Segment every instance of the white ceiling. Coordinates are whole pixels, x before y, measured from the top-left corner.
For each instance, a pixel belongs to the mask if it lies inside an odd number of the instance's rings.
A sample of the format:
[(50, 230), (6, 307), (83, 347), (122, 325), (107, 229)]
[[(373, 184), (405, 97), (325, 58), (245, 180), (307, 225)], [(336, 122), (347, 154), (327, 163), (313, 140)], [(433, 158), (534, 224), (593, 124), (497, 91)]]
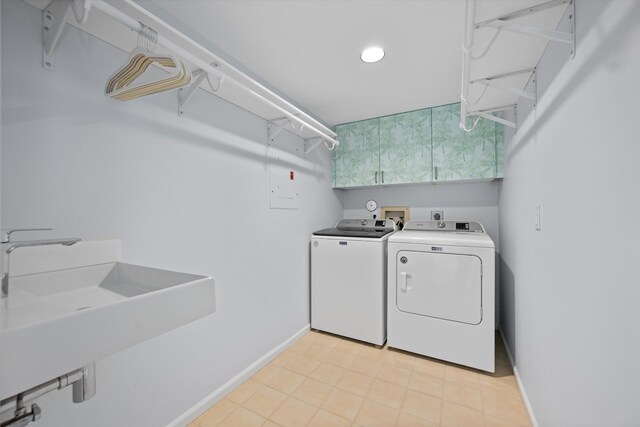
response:
[[(461, 0), (298, 0), (150, 0), (153, 4), (162, 8), (198, 34), (211, 42), (315, 116), (331, 125), (455, 102), (459, 101), (461, 78), (461, 48), (463, 37), (465, 2)], [(484, 64), (474, 65), (473, 78), (534, 66), (547, 43), (532, 37), (504, 32)], [(476, 22), (488, 19), (543, 2), (539, 0), (478, 0)], [(520, 21), (555, 27), (564, 10), (564, 6), (537, 14)], [(380, 45), (386, 50), (386, 57), (379, 63), (366, 64), (359, 59), (361, 49), (371, 45)], [(478, 32), (477, 45), (481, 46), (495, 30), (487, 29)], [(515, 78), (515, 83), (523, 87), (529, 76)], [(491, 103), (503, 101), (497, 99), (489, 92), (486, 99)]]

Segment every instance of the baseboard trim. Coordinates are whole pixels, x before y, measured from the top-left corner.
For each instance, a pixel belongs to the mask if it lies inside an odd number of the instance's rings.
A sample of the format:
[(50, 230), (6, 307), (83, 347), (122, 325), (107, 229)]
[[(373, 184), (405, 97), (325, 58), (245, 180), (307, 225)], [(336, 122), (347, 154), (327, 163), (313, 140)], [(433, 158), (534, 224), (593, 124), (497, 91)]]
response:
[(244, 382), (255, 373), (274, 359), (281, 353), (310, 330), (310, 324), (307, 325), (273, 349), (268, 352), (220, 387), (193, 406), (169, 424), (168, 427), (184, 427), (194, 420), (207, 410), (210, 406), (214, 404), (225, 396), (232, 390)]
[(538, 423), (529, 400), (523, 384), (520, 377), (518, 370), (504, 334), (501, 328), (498, 328), (499, 332), (501, 336), (507, 352), (509, 358), (514, 371), (514, 375), (515, 377), (520, 391), (531, 420), (533, 427), (539, 427)]

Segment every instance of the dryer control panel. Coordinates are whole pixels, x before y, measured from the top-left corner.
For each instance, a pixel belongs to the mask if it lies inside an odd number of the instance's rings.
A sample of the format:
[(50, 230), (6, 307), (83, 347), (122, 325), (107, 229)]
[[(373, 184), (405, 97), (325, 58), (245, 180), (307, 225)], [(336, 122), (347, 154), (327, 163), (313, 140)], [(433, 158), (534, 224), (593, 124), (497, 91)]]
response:
[(423, 221), (410, 221), (405, 225), (404, 230), (420, 230), (439, 231), (484, 233), (486, 232), (481, 223), (473, 221), (445, 221), (425, 220)]

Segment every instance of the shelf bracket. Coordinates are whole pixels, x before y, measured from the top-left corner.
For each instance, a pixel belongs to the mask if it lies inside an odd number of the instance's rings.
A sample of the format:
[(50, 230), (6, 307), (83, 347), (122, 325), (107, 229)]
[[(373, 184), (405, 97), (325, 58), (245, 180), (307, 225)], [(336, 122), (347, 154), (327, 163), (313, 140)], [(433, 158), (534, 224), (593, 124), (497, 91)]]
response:
[(318, 146), (324, 142), (324, 139), (321, 137), (315, 137), (317, 138), (313, 138), (305, 139), (305, 146), (307, 143), (311, 143), (311, 145), (308, 149), (307, 147), (304, 152), (305, 156), (315, 150)]
[(331, 141), (327, 141), (324, 137), (314, 137), (305, 139), (305, 147), (309, 142), (312, 145), (304, 151), (305, 156), (315, 150), (319, 146), (324, 143), (329, 151), (331, 151), (339, 144), (331, 142), (331, 147), (328, 145)]
[[(219, 90), (224, 80), (224, 75), (217, 75), (214, 77), (218, 80), (217, 86), (214, 86), (211, 80), (211, 74), (201, 69), (197, 69), (192, 72), (192, 76), (195, 80), (186, 88), (180, 88), (179, 93), (179, 98), (178, 113), (181, 117), (184, 113), (184, 105), (188, 102), (206, 77), (207, 82), (214, 93)], [(211, 66), (217, 69), (218, 64), (213, 62)]]
[(286, 116), (282, 116), (284, 117), (280, 117), (269, 120), (269, 122), (279, 126), (287, 124), (289, 124), (293, 130), (293, 124), (291, 118)]
[(184, 108), (185, 104), (189, 101), (199, 87), (202, 82), (207, 75), (207, 73), (202, 70), (197, 70), (192, 73), (192, 77), (195, 77), (194, 81), (186, 88), (180, 88), (178, 94), (178, 112), (179, 116), (183, 116), (184, 112)]
[(92, 4), (92, 0), (71, 0), (73, 4), (71, 4), (76, 20), (80, 25), (84, 25), (87, 21), (91, 8)]
[(544, 38), (553, 41), (570, 44), (573, 44), (573, 34), (570, 33), (546, 29), (539, 27), (500, 20), (496, 20), (486, 24), (486, 26), (508, 31), (534, 36)]
[(515, 105), (507, 105), (488, 109), (470, 111), (466, 114), (471, 115), (479, 116), (481, 117), (516, 129), (516, 123), (493, 115), (491, 113), (497, 112), (504, 111), (514, 108), (515, 110)]
[(54, 71), (55, 69), (53, 54), (61, 36), (66, 21), (66, 17), (71, 7), (71, 2), (68, 0), (54, 0), (43, 10), (42, 21), (43, 47), (42, 62), (43, 68), (49, 71)]
[[(298, 131), (301, 133), (304, 128), (303, 123), (298, 130), (290, 117), (280, 117), (278, 118), (272, 119), (267, 122), (267, 134), (268, 144), (271, 145), (275, 142), (275, 137), (283, 130), (289, 128), (293, 131)], [(317, 137), (304, 138), (304, 154), (305, 156), (315, 150), (319, 146), (324, 143), (331, 152), (339, 143), (334, 140), (329, 140), (323, 136), (315, 136)], [(308, 144), (312, 144), (308, 147), (307, 149)]]
[(537, 77), (535, 67), (530, 78), (531, 81), (533, 86), (533, 92), (534, 96), (533, 101), (533, 107), (536, 108), (537, 106)]
[[(503, 30), (539, 37), (552, 41), (563, 43), (571, 45), (570, 54), (572, 58), (575, 57), (576, 46), (575, 35), (575, 0), (553, 0), (541, 4), (502, 16), (484, 21), (475, 24), (475, 29), (486, 27), (496, 28), (500, 31)], [(568, 3), (569, 5), (569, 19), (571, 22), (571, 32), (566, 32), (546, 29), (540, 27), (513, 22), (511, 20), (539, 12)]]
[(575, 58), (576, 46), (576, 31), (575, 8), (575, 0), (571, 0), (569, 5), (570, 11), (569, 17), (568, 17), (571, 22), (572, 43), (571, 46), (570, 54), (572, 59)]
[(470, 81), (470, 84), (479, 84), (500, 89), (526, 98), (534, 101), (535, 104), (536, 100), (536, 93), (506, 85), (493, 81), (499, 79), (516, 75), (524, 74), (529, 73), (533, 73), (534, 79), (533, 81), (535, 82), (535, 68), (531, 68), (529, 69), (521, 70), (488, 77), (474, 80)]
[(277, 126), (283, 126), (287, 124), (290, 126), (292, 131), (302, 132), (305, 126), (302, 122), (300, 125), (299, 129), (296, 129), (293, 119), (289, 117), (281, 117), (273, 119), (269, 121), (273, 123)]
[(273, 120), (269, 120), (267, 124), (268, 125), (267, 130), (267, 137), (269, 145), (275, 142), (275, 137), (283, 130), (284, 130), (287, 125), (290, 125), (293, 129), (293, 124), (291, 119), (287, 117), (281, 117)]
[(516, 123), (507, 120), (482, 111), (480, 111), (473, 113), (473, 114), (481, 117), (501, 124), (509, 127), (516, 128)]
[[(216, 77), (217, 81), (217, 86), (214, 87), (210, 77), (212, 77), (207, 73), (205, 73), (207, 82), (208, 82), (210, 88), (214, 93), (218, 91), (221, 87), (224, 81), (224, 75), (220, 76), (221, 77)], [(213, 66), (217, 67), (217, 64), (213, 64)]]

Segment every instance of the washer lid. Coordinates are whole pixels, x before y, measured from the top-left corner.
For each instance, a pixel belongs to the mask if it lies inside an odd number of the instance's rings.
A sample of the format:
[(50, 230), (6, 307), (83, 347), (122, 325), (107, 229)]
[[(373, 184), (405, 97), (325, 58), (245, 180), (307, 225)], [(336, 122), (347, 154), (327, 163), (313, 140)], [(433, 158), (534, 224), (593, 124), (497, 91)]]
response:
[(347, 237), (372, 238), (381, 238), (388, 234), (393, 232), (393, 230), (379, 230), (381, 231), (373, 230), (342, 230), (335, 228), (330, 228), (326, 229), (320, 230), (313, 233), (314, 236), (324, 236)]
[(369, 238), (381, 238), (390, 233), (394, 232), (396, 228), (394, 221), (388, 219), (382, 220), (360, 219), (345, 219), (340, 221), (339, 221), (336, 227), (320, 230), (313, 233), (313, 235), (318, 236), (354, 237)]

